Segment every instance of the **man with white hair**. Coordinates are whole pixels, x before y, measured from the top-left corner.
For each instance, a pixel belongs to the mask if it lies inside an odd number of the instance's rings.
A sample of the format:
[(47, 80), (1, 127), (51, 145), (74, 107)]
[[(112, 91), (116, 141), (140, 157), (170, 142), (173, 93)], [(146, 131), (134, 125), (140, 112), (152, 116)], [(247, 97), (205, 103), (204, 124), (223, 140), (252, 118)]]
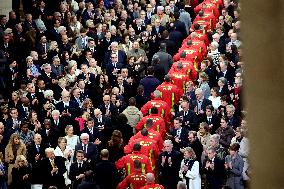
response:
[(63, 90), (61, 94), (61, 99), (63, 100), (56, 104), (56, 109), (59, 110), (60, 114), (61, 112), (63, 116), (70, 116), (74, 117), (78, 116), (79, 110), (79, 106), (75, 102), (70, 100), (70, 94), (67, 90)]
[(65, 188), (65, 183), (63, 174), (67, 171), (65, 164), (65, 160), (63, 157), (59, 156), (55, 156), (54, 152), (54, 148), (46, 148), (45, 150), (46, 158), (41, 161), (41, 171), (42, 169), (41, 175), (43, 179), (43, 188), (47, 188), (50, 186), (55, 186), (58, 188)]
[(194, 112), (198, 115), (201, 116), (205, 115), (206, 109), (206, 108), (208, 105), (212, 105), (212, 104), (211, 100), (204, 98), (204, 93), (201, 88), (197, 88), (195, 91), (196, 100), (191, 101), (191, 109), (195, 111)]
[(118, 42), (114, 41), (113, 43), (112, 41), (110, 47), (111, 51), (110, 51), (105, 54), (104, 60), (104, 64), (108, 64), (112, 62), (112, 58), (111, 60), (112, 54), (115, 54), (117, 57), (117, 62), (123, 64), (121, 65), (126, 65), (127, 61), (127, 57), (124, 51), (118, 50)]
[(158, 19), (160, 20), (160, 24), (163, 26), (167, 26), (166, 25), (169, 21), (169, 15), (166, 15), (164, 12), (164, 7), (162, 6), (158, 6), (157, 9), (157, 14), (156, 14), (151, 17), (151, 20), (152, 26), (156, 21)]
[(182, 158), (181, 152), (173, 150), (173, 144), (171, 140), (165, 140), (164, 143), (164, 148), (163, 152), (160, 153), (159, 158), (159, 170), (161, 178), (160, 182), (165, 188), (166, 189), (172, 189), (176, 187), (179, 180), (179, 173), (180, 165)]
[(81, 141), (80, 143), (76, 145), (75, 150), (76, 151), (81, 150), (85, 153), (85, 157), (84, 160), (90, 162), (93, 167), (95, 165), (97, 161), (99, 156), (98, 151), (97, 145), (96, 144), (89, 141), (89, 135), (86, 133), (82, 133), (80, 137)]

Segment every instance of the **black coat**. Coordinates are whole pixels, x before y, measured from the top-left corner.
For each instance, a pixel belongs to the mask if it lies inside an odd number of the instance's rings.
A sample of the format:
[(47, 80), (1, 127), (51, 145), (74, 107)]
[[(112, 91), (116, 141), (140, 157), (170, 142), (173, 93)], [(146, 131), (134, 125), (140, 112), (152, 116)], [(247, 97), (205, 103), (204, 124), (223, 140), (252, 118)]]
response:
[(198, 119), (196, 114), (192, 110), (188, 110), (186, 113), (183, 111), (181, 111), (177, 113), (177, 117), (181, 117), (183, 121), (182, 122), (182, 127), (186, 128), (190, 131), (192, 130), (197, 131), (198, 129)]
[[(91, 142), (88, 143), (87, 153), (85, 154), (85, 158), (87, 158), (88, 162), (89, 160), (92, 166), (95, 165), (95, 164), (97, 161), (99, 153), (98, 150), (97, 145)], [(75, 151), (82, 150), (83, 150), (83, 148), (82, 143), (80, 143), (76, 145), (75, 150)]]
[(73, 188), (77, 188), (77, 187), (82, 181), (82, 179), (77, 180), (76, 177), (77, 176), (81, 174), (83, 174), (87, 171), (91, 170), (92, 168), (90, 164), (91, 163), (89, 163), (85, 161), (83, 161), (82, 167), (79, 168), (79, 166), (77, 162), (72, 163), (70, 167), (69, 178), (72, 182), (72, 184)]
[(205, 173), (206, 177), (206, 185), (208, 189), (221, 189), (224, 181), (225, 170), (224, 167), (224, 161), (216, 157), (214, 159), (214, 169), (212, 170), (211, 168), (205, 169), (206, 162), (209, 160), (205, 160), (203, 168), (203, 172)]
[[(160, 175), (160, 184), (162, 184), (165, 188), (166, 189), (171, 189), (176, 188), (177, 184), (179, 180), (179, 175), (180, 165), (182, 158), (182, 156), (180, 152), (178, 151), (172, 151), (169, 155), (168, 152), (164, 152), (160, 153), (159, 158), (158, 164)], [(163, 155), (164, 156), (166, 156), (166, 160), (164, 165), (162, 166), (161, 164)], [(173, 165), (169, 166), (168, 161), (169, 157), (171, 157), (172, 164)]]
[[(20, 189), (18, 188), (25, 189), (30, 189), (31, 185), (30, 181), (31, 173), (31, 169), (28, 167), (23, 167), (17, 168), (15, 166), (12, 170), (12, 180), (11, 189)], [(25, 175), (26, 175), (30, 176), (25, 180), (23, 180), (23, 176)]]
[(101, 160), (101, 161), (97, 163), (95, 168), (95, 172), (100, 174), (96, 174), (96, 179), (98, 186), (99, 184), (100, 189), (116, 189), (117, 184), (119, 183), (118, 174), (117, 170), (114, 163), (113, 163), (108, 160)]
[(47, 189), (50, 186), (57, 186), (55, 187), (64, 189), (65, 187), (65, 183), (64, 179), (63, 174), (67, 171), (65, 165), (65, 160), (63, 157), (57, 156), (56, 156), (54, 160), (54, 162), (57, 168), (58, 168), (58, 172), (53, 174), (51, 174), (52, 168), (53, 170), (50, 160), (47, 158), (42, 160), (41, 165), (41, 174), (43, 178), (43, 189)]

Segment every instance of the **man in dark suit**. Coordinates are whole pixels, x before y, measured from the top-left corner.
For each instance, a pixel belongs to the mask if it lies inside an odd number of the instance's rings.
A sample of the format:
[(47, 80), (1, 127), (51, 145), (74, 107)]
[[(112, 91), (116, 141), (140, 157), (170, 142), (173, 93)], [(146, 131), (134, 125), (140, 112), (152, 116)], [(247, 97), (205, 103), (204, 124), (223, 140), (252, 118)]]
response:
[(76, 161), (71, 164), (70, 168), (69, 177), (72, 182), (72, 185), (74, 189), (78, 187), (78, 186), (82, 181), (84, 177), (85, 179), (85, 173), (90, 170), (92, 169), (92, 168), (89, 162), (85, 161), (84, 160), (84, 153), (82, 150), (78, 150), (76, 153)]
[(53, 85), (55, 81), (56, 79), (57, 81), (57, 76), (56, 74), (52, 72), (51, 65), (48, 63), (47, 63), (43, 65), (43, 70), (41, 74), (38, 78), (38, 79), (43, 80), (44, 80), (47, 89), (52, 89)]
[(113, 60), (111, 58), (113, 54), (116, 54), (117, 57), (116, 62), (120, 63), (125, 66), (127, 63), (127, 57), (124, 51), (120, 50), (118, 50), (118, 42), (114, 42), (116, 41), (112, 42), (111, 43), (110, 51), (105, 54), (104, 63), (107, 64), (113, 62)]
[(50, 185), (51, 186), (57, 186), (55, 187), (60, 188), (64, 189), (65, 187), (65, 183), (63, 174), (67, 171), (66, 167), (65, 166), (65, 160), (63, 157), (59, 156), (55, 156), (53, 148), (48, 148), (46, 149), (45, 150), (46, 158), (41, 161), (41, 175), (43, 178), (43, 189), (48, 189)]
[(224, 181), (225, 173), (224, 165), (224, 161), (220, 159), (216, 156), (216, 150), (213, 148), (208, 148), (207, 151), (207, 155), (208, 157), (203, 164), (203, 172), (205, 173), (206, 177), (206, 185), (208, 189), (221, 189)]
[(60, 35), (58, 31), (58, 27), (60, 26), (60, 21), (56, 19), (53, 19), (53, 27), (49, 30), (48, 35), (49, 35), (48, 39), (50, 39), (52, 41), (60, 41)]
[(111, 59), (112, 59), (110, 63), (106, 64), (106, 74), (108, 75), (110, 84), (112, 84), (113, 85), (116, 81), (116, 76), (120, 73), (122, 68), (123, 68), (123, 64), (122, 63), (118, 61), (117, 55), (116, 53), (112, 53), (111, 55)]
[(182, 119), (182, 127), (186, 128), (190, 131), (192, 130), (197, 131), (198, 129), (198, 119), (196, 115), (193, 111), (189, 109), (189, 103), (188, 101), (184, 101), (180, 103), (183, 110), (179, 112), (178, 112), (176, 117), (181, 117)]
[(174, 13), (175, 20), (174, 22), (174, 26), (175, 26), (177, 31), (180, 31), (183, 35), (184, 39), (187, 35), (187, 33), (185, 23), (180, 21), (179, 18), (180, 18), (180, 14), (181, 13), (178, 12)]
[(191, 101), (191, 109), (194, 110), (194, 111), (198, 116), (200, 118), (205, 115), (206, 108), (208, 105), (212, 105), (212, 103), (209, 99), (205, 99), (203, 95), (203, 92), (201, 88), (197, 88), (195, 91), (196, 100)]
[(30, 102), (28, 98), (26, 97), (22, 97), (21, 100), (21, 104), (18, 108), (19, 116), (21, 119), (27, 119), (29, 116), (30, 110), (31, 112)]
[(227, 79), (228, 83), (228, 85), (229, 85), (233, 86), (234, 82), (234, 78), (235, 74), (233, 70), (229, 69), (228, 65), (228, 61), (223, 61), (221, 62), (220, 63), (220, 69), (217, 69), (218, 73), (217, 78), (219, 79), (221, 77), (225, 77)]
[(118, 172), (114, 163), (108, 160), (109, 156), (109, 152), (107, 149), (103, 149), (100, 154), (101, 160), (101, 161), (97, 163), (95, 168), (95, 172), (100, 174), (96, 174), (97, 185), (98, 184), (100, 188), (101, 189), (116, 189), (116, 187), (119, 181)]
[(184, 127), (182, 127), (182, 119), (179, 117), (178, 117), (174, 119), (174, 128), (170, 130), (170, 135), (167, 135), (171, 138), (173, 143), (173, 147), (178, 151), (182, 148), (186, 147), (188, 142), (188, 130)]
[(11, 95), (12, 91), (16, 90), (17, 85), (18, 75), (17, 62), (13, 60), (12, 60), (7, 63), (9, 63), (5, 70), (4, 71), (3, 76), (4, 82), (6, 87), (5, 92), (7, 98), (10, 98), (10, 93)]
[(152, 36), (156, 35), (157, 40), (159, 37), (160, 39), (163, 32), (165, 29), (165, 27), (163, 26), (161, 26), (161, 21), (160, 19), (156, 19), (155, 22), (154, 27), (153, 25), (151, 34)]
[(197, 132), (195, 131), (189, 131), (188, 136), (188, 142), (189, 140), (188, 146), (192, 148), (194, 151), (196, 155), (196, 157), (199, 162), (200, 168), (201, 166), (201, 158), (203, 151), (203, 146), (197, 136)]
[(75, 102), (71, 101), (70, 100), (70, 93), (68, 91), (64, 90), (61, 95), (62, 101), (56, 104), (56, 109), (60, 111), (61, 114), (69, 116), (74, 118), (79, 115), (80, 112), (79, 107)]
[(61, 36), (61, 40), (59, 44), (59, 50), (60, 54), (65, 51), (69, 52), (70, 54), (71, 52), (71, 50), (72, 46), (70, 42), (69, 43), (69, 39), (67, 35), (65, 34)]
[(117, 114), (117, 110), (116, 106), (111, 103), (110, 102), (110, 95), (105, 95), (103, 98), (104, 104), (102, 104), (98, 107), (101, 111), (103, 115), (110, 117), (115, 117)]
[(28, 147), (27, 152), (27, 159), (30, 164), (31, 162), (32, 168), (32, 172), (31, 183), (34, 184), (43, 184), (43, 178), (41, 174), (42, 173), (41, 166), (41, 159), (42, 161), (44, 157), (45, 159), (45, 151), (46, 147), (44, 143), (42, 142), (42, 138), (40, 134), (35, 134), (34, 137), (34, 143), (30, 146)]
[(44, 146), (53, 147), (55, 148), (58, 144), (58, 141), (57, 140), (59, 136), (59, 134), (57, 130), (56, 130), (52, 127), (51, 126), (51, 120), (49, 119), (45, 119), (44, 122), (44, 127), (41, 132), (41, 137), (42, 135), (43, 143), (46, 145)]
[(47, 43), (47, 39), (45, 35), (42, 35), (40, 38), (40, 40), (38, 44), (36, 46), (36, 51), (37, 51), (39, 56), (43, 59), (47, 57), (47, 52), (49, 48), (49, 44)]
[(98, 139), (101, 140), (101, 138), (98, 128), (94, 127), (94, 119), (90, 117), (87, 121), (87, 127), (86, 127), (80, 132), (83, 133), (87, 133), (89, 136), (89, 140), (92, 142), (96, 142), (94, 141)]
[(217, 129), (220, 125), (220, 121), (218, 117), (215, 115), (213, 115), (214, 107), (212, 105), (208, 105), (207, 107), (206, 105), (206, 113), (203, 115), (201, 120), (199, 121), (202, 122), (206, 122), (208, 125), (210, 129), (210, 133), (213, 134), (214, 134)]
[(102, 146), (106, 146), (105, 145), (109, 139), (111, 134), (112, 134), (113, 129), (111, 123), (111, 119), (109, 117), (105, 116), (103, 116), (101, 110), (97, 108), (97, 109), (94, 110), (95, 117), (94, 120), (94, 128), (96, 128), (99, 132), (99, 138), (102, 142)]
[(111, 36), (111, 32), (109, 31), (107, 31), (104, 37), (101, 41), (100, 43), (100, 47), (102, 47), (103, 53), (104, 54), (109, 50), (110, 50), (109, 48), (112, 42)]
[(138, 35), (142, 32), (146, 30), (145, 24), (143, 27), (142, 22), (143, 21), (139, 18), (138, 17), (135, 21), (135, 22), (132, 27), (133, 27), (134, 31), (135, 29), (135, 34)]
[(35, 85), (32, 83), (28, 83), (27, 86), (27, 90), (28, 92), (26, 96), (29, 99), (30, 103), (31, 109), (38, 110), (42, 107), (44, 96), (43, 93), (37, 92), (36, 91)]
[(98, 140), (97, 139), (95, 143), (91, 142), (89, 142), (89, 135), (86, 133), (82, 133), (80, 137), (81, 141), (81, 143), (77, 144), (75, 148), (75, 151), (81, 150), (85, 153), (85, 157), (84, 160), (89, 162), (92, 166), (93, 168), (96, 163), (98, 159), (98, 149), (97, 144), (98, 144), (101, 142)]

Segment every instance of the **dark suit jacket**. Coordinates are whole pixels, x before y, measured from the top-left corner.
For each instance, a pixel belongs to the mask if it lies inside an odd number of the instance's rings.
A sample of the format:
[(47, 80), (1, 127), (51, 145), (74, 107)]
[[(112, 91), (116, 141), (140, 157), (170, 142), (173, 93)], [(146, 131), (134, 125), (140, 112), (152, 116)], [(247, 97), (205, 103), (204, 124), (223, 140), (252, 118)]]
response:
[(111, 63), (106, 64), (106, 74), (107, 74), (109, 78), (109, 81), (113, 86), (116, 82), (116, 77), (117, 76), (113, 75), (112, 71), (113, 73), (114, 68), (118, 69), (118, 73), (117, 73), (118, 75), (123, 67), (123, 64), (120, 62), (116, 63), (116, 67), (114, 67), (114, 65), (110, 62)]
[(89, 129), (90, 128), (85, 127), (81, 132), (81, 133), (85, 133), (89, 134), (89, 141), (94, 142), (97, 138), (100, 139), (101, 138), (100, 133), (98, 129), (94, 127), (92, 129), (93, 134), (92, 135)]
[[(31, 183), (34, 184), (42, 184), (43, 182), (43, 178), (41, 174), (42, 173), (41, 166), (41, 161), (45, 156), (45, 148), (46, 148), (45, 144), (41, 143), (43, 144), (40, 145), (39, 152), (38, 152), (36, 147), (35, 144), (32, 144), (32, 145), (28, 147), (27, 152), (27, 159), (30, 164), (31, 162), (32, 168), (32, 172)], [(35, 156), (38, 154), (40, 154), (40, 158), (37, 162), (35, 159)]]
[(78, 187), (77, 189), (100, 189), (98, 185), (96, 183), (92, 182), (82, 181), (82, 182)]
[[(118, 59), (117, 59), (119, 63), (120, 63), (125, 66), (127, 63), (127, 57), (124, 51), (118, 50)], [(112, 52), (110, 51), (109, 51), (105, 54), (104, 63), (107, 64), (111, 63), (111, 56)]]
[(49, 45), (50, 44), (46, 43), (46, 52), (42, 43), (38, 43), (36, 46), (36, 50), (40, 56), (44, 54), (45, 52), (46, 54), (49, 48)]
[(97, 128), (101, 126), (104, 126), (104, 129), (101, 131), (99, 131), (99, 138), (105, 145), (111, 135), (113, 130), (111, 119), (106, 116), (102, 116), (102, 122), (99, 122), (97, 118), (94, 118), (94, 127)]
[(153, 36), (158, 34), (159, 32), (162, 36), (162, 34), (165, 29), (165, 27), (163, 26), (159, 26), (159, 30), (158, 33), (155, 27), (156, 26), (153, 26), (152, 29), (151, 35)]
[(217, 129), (218, 127), (219, 129), (220, 124), (220, 120), (216, 115), (212, 115), (212, 117), (209, 123), (209, 120), (207, 118), (206, 114), (205, 114), (201, 117), (203, 118), (199, 121), (201, 122), (205, 122), (209, 125), (212, 124), (213, 126), (210, 133), (213, 134), (214, 134)]
[[(98, 155), (98, 149), (96, 145), (97, 144), (95, 144), (91, 142), (88, 143), (87, 154), (85, 154), (85, 158), (86, 157), (89, 162), (90, 160), (90, 162), (92, 166), (95, 165), (96, 161), (97, 163)], [(83, 148), (82, 143), (80, 143), (76, 145), (75, 150), (75, 151), (79, 150), (83, 150)]]
[[(115, 105), (111, 104), (110, 103), (109, 110), (111, 112), (111, 116), (114, 117), (117, 115), (117, 109)], [(103, 115), (107, 114), (106, 113), (106, 109), (105, 104), (101, 104), (98, 108), (101, 110)]]
[(192, 130), (197, 131), (198, 129), (198, 119), (194, 111), (188, 110), (190, 111), (187, 111), (186, 115), (184, 115), (184, 111), (182, 111), (178, 112), (177, 117), (181, 117), (183, 119), (182, 126), (182, 127), (186, 128), (190, 131)]
[(177, 151), (178, 150), (179, 152), (180, 148), (183, 148), (187, 146), (188, 142), (188, 133), (189, 131), (185, 128), (181, 128), (181, 131), (179, 139), (182, 141), (179, 143), (178, 144), (175, 140), (176, 135), (177, 137), (177, 129), (172, 129), (170, 130), (170, 134), (173, 138), (172, 137), (173, 144)]
[(95, 171), (96, 173), (100, 173), (101, 174), (96, 174), (96, 179), (98, 186), (99, 184), (100, 189), (115, 189), (119, 181), (118, 180), (118, 173), (114, 163), (109, 161), (110, 160), (102, 160), (96, 164)]
[[(201, 105), (201, 109), (205, 112), (206, 110), (206, 106), (211, 105), (212, 105), (212, 102), (209, 100), (204, 98)], [(191, 100), (191, 105), (190, 106), (193, 111), (194, 109), (194, 108), (198, 106), (198, 104), (197, 100), (193, 100), (192, 102)]]
[(234, 77), (235, 75), (234, 71), (233, 71), (229, 69), (228, 69), (225, 75), (224, 74), (224, 73), (220, 71), (217, 76), (218, 80), (220, 77), (225, 77), (226, 78), (228, 83), (232, 86), (233, 86), (234, 82)]
[(43, 189), (47, 189), (50, 186), (57, 186), (57, 188), (63, 188), (65, 187), (65, 183), (64, 179), (63, 174), (67, 171), (65, 165), (65, 160), (63, 157), (57, 156), (56, 156), (54, 160), (54, 162), (58, 169), (58, 172), (53, 174), (53, 175), (51, 174), (52, 168), (52, 166), (49, 159), (46, 158), (42, 160), (41, 165), (41, 174), (43, 178)]
[(69, 102), (69, 106), (68, 107), (64, 107), (64, 103), (62, 101), (56, 104), (56, 109), (60, 111), (61, 114), (63, 111), (68, 109), (68, 111), (71, 115), (71, 117), (76, 117), (80, 114), (80, 110), (77, 104), (78, 103), (76, 103), (72, 101)]
[(77, 188), (77, 187), (82, 181), (82, 179), (77, 180), (76, 177), (77, 176), (81, 174), (83, 174), (87, 171), (91, 170), (92, 168), (89, 162), (83, 161), (82, 167), (80, 169), (78, 163), (77, 164), (77, 160), (76, 162), (72, 163), (70, 167), (69, 178), (72, 182), (73, 188)]
[(209, 160), (205, 160), (203, 164), (203, 171), (206, 175), (206, 183), (208, 188), (211, 189), (221, 189), (224, 181), (224, 176), (225, 172), (224, 165), (224, 161), (216, 157), (214, 159), (214, 169), (212, 170), (211, 168), (205, 169), (206, 162)]
[(43, 128), (41, 132), (42, 140), (45, 146), (51, 147), (55, 148), (58, 144), (58, 140), (57, 142), (59, 135), (59, 134), (57, 130), (51, 128), (48, 135), (47, 136), (46, 128)]

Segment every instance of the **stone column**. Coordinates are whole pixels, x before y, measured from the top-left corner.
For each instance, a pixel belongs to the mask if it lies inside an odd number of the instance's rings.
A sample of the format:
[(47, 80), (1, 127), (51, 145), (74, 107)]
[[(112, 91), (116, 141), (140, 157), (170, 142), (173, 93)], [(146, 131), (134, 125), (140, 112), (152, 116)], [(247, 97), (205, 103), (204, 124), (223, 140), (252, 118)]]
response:
[(246, 102), (248, 113), (249, 136), (251, 145), (250, 156), (250, 163), (253, 171), (252, 176), (253, 178), (251, 183), (252, 189), (278, 189), (283, 188), (284, 162), (284, 125), (283, 121), (284, 115), (283, 111), (284, 83), (284, 63), (283, 59), (284, 47), (284, 40), (283, 35), (284, 21), (283, 0), (275, 0), (271, 1), (263, 0), (242, 0), (242, 36), (244, 51), (246, 75)]
[(8, 14), (12, 9), (12, 0), (0, 0), (0, 12), (1, 16), (3, 14), (8, 16)]

